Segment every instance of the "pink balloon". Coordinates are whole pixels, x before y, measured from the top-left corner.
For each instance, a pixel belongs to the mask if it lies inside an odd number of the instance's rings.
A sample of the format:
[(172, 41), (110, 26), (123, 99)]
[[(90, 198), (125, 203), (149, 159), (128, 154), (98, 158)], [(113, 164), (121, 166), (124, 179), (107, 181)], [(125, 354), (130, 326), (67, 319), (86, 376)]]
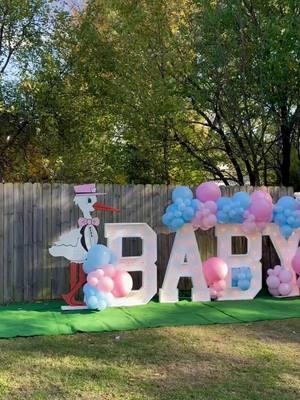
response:
[(267, 274), (271, 276), (271, 275), (275, 275), (275, 273), (273, 269), (271, 268), (270, 267), (267, 271)]
[(279, 296), (280, 294), (278, 288), (268, 288), (269, 293), (274, 296)]
[(269, 276), (266, 281), (266, 282), (268, 286), (268, 288), (273, 289), (275, 289), (279, 287), (280, 283), (280, 281), (278, 277), (276, 276)]
[(262, 190), (256, 190), (258, 191), (254, 191), (251, 195), (251, 201), (255, 202), (256, 201), (261, 201), (259, 200), (264, 199), (266, 200), (270, 203), (272, 204), (273, 202), (271, 195), (266, 191)]
[(96, 277), (92, 276), (89, 275), (91, 274), (88, 274), (87, 279), (87, 283), (94, 287), (97, 286), (98, 282), (98, 279)]
[(101, 268), (105, 276), (107, 276), (111, 278), (113, 278), (115, 275), (117, 270), (116, 269), (112, 264), (107, 264), (105, 265)]
[(256, 224), (253, 222), (247, 220), (242, 223), (242, 227), (243, 231), (247, 234), (251, 234), (256, 232), (257, 230)]
[(204, 204), (204, 205), (207, 210), (208, 208), (210, 212), (214, 214), (217, 212), (217, 204), (213, 201), (206, 201)]
[(292, 273), (290, 271), (286, 270), (282, 270), (279, 274), (279, 278), (282, 284), (283, 283), (290, 283), (292, 279)]
[(124, 271), (117, 271), (113, 279), (114, 283), (114, 287), (112, 291), (112, 294), (116, 297), (123, 297), (128, 296), (128, 295), (132, 289), (133, 283), (131, 275), (128, 272)]
[(205, 182), (198, 186), (196, 190), (196, 198), (203, 202), (210, 201), (214, 201), (218, 200), (221, 196), (221, 192), (219, 187), (216, 183), (212, 182)]
[(278, 288), (279, 294), (283, 296), (286, 296), (290, 294), (292, 290), (292, 288), (290, 284), (288, 283), (281, 283)]
[(95, 277), (98, 281), (98, 279), (102, 279), (100, 278), (104, 275), (104, 271), (103, 273), (102, 269), (99, 268), (99, 269), (93, 271), (88, 274), (88, 276), (93, 277)]
[(207, 229), (211, 228), (216, 225), (217, 220), (215, 215), (211, 214), (204, 218), (203, 219), (201, 225), (200, 223), (200, 228), (202, 224), (204, 230)]
[(272, 217), (272, 211), (273, 205), (267, 200), (263, 198), (262, 198), (258, 200), (253, 200), (251, 201), (251, 205), (249, 209), (249, 212), (255, 216), (255, 220), (258, 222), (267, 222), (271, 221)]
[(209, 286), (213, 284), (213, 283), (217, 281), (222, 280), (227, 276), (228, 272), (228, 267), (227, 265), (221, 258), (217, 257), (209, 257), (203, 264), (203, 271), (206, 281)]
[(98, 281), (97, 288), (99, 291), (106, 292), (111, 292), (114, 288), (114, 282), (111, 277), (105, 276)]
[(211, 299), (217, 299), (218, 295), (217, 291), (213, 288), (211, 286), (210, 291), (210, 295)]
[(223, 291), (226, 287), (226, 281), (224, 280), (220, 280), (215, 282), (214, 282), (212, 286), (214, 290), (215, 289), (218, 293), (219, 292)]
[(294, 270), (299, 276), (300, 274), (300, 249), (298, 248), (295, 255), (292, 260), (291, 263)]
[(280, 265), (276, 265), (273, 270), (275, 275), (277, 275), (278, 276), (282, 270), (282, 267)]

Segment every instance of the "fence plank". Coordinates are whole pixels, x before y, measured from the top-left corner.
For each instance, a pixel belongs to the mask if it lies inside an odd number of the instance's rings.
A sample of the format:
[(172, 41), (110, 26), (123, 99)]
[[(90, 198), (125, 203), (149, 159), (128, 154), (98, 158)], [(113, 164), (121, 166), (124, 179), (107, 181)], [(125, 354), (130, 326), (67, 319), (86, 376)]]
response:
[(23, 277), (24, 291), (24, 299), (29, 300), (33, 299), (33, 289), (32, 285), (33, 279), (33, 185), (30, 183), (24, 183), (24, 228), (23, 232), (24, 238), (24, 273)]
[(3, 210), (4, 220), (4, 248), (3, 252), (4, 258), (4, 265), (3, 263), (4, 271), (3, 275), (4, 289), (4, 303), (12, 302), (14, 298), (13, 295), (13, 289), (14, 285), (13, 278), (13, 267), (14, 245), (14, 237), (13, 232), (14, 226), (14, 222), (13, 195), (14, 197), (13, 188), (13, 184), (8, 183), (4, 185), (4, 206)]

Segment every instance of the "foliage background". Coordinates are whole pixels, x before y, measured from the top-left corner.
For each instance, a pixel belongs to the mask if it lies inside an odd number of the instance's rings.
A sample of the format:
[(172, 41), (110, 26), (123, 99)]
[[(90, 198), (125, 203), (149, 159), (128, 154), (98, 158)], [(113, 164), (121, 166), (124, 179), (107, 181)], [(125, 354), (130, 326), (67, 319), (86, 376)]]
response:
[(299, 104), (300, 58), (300, 3), (296, 0), (220, 0), (89, 0), (84, 3), (44, 0), (2, 0), (0, 4), (0, 177), (2, 181), (62, 181), (67, 182), (100, 181), (104, 183), (178, 183), (193, 184), (212, 178), (225, 184), (288, 185), (300, 186), (299, 165), (300, 156), (299, 145), (300, 108)]

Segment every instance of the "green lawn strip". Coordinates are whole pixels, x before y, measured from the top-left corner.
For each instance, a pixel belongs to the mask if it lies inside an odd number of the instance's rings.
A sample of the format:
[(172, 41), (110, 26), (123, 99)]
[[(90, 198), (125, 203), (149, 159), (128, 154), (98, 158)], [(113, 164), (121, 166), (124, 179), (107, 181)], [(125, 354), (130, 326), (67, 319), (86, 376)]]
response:
[(300, 318), (281, 321), (271, 321), (241, 324), (235, 324), (145, 329), (124, 332), (69, 335), (6, 339), (0, 340), (0, 399), (60, 399), (149, 400), (228, 400), (299, 400), (300, 386)]
[(78, 332), (94, 332), (117, 331), (139, 329), (150, 327), (190, 325), (206, 325), (218, 323), (223, 324), (242, 322), (248, 322), (261, 320), (295, 318), (300, 317), (300, 298), (286, 299), (276, 299), (269, 297), (259, 297), (249, 301), (192, 302), (185, 300), (175, 303), (160, 303), (153, 301), (143, 306), (112, 308), (107, 309), (101, 312), (96, 312), (88, 310), (63, 312), (59, 309), (63, 302), (58, 301), (29, 304), (4, 306), (0, 307), (0, 338), (22, 336), (49, 335), (70, 334)]

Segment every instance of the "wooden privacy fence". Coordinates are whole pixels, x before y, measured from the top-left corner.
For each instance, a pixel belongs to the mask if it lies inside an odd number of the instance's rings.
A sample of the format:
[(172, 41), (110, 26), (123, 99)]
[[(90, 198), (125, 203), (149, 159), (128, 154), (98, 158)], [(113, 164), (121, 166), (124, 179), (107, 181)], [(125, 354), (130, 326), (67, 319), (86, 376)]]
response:
[[(79, 208), (73, 203), (74, 194), (73, 185), (65, 184), (15, 183), (0, 184), (0, 304), (44, 299), (53, 299), (60, 298), (61, 294), (68, 291), (68, 261), (62, 258), (51, 257), (48, 250), (54, 241), (64, 232), (76, 227), (80, 212)], [(173, 187), (165, 185), (125, 185), (97, 184), (97, 191), (108, 193), (100, 200), (105, 203), (121, 209), (120, 213), (98, 212), (101, 222), (98, 228), (99, 236), (99, 242), (104, 243), (104, 223), (111, 222), (146, 222), (155, 230), (158, 236), (158, 287), (161, 287), (174, 238), (161, 223), (161, 217), (165, 208), (170, 201)], [(205, 232), (197, 231), (197, 238), (201, 251), (202, 260), (216, 253), (216, 243), (213, 230)], [(267, 267), (277, 262), (277, 255), (268, 238), (264, 238), (263, 265)], [(140, 243), (136, 240), (124, 241), (124, 255), (135, 255), (139, 251)], [(293, 195), (293, 188), (271, 187), (269, 189), (275, 202), (282, 195)], [(253, 187), (222, 187), (222, 194), (230, 196), (235, 192), (241, 190), (252, 192)], [(189, 289), (191, 285), (187, 277), (180, 284), (180, 289)], [(134, 279), (136, 289), (140, 285), (141, 279), (140, 274), (135, 274)], [(240, 250), (243, 245), (242, 241), (236, 245)]]

